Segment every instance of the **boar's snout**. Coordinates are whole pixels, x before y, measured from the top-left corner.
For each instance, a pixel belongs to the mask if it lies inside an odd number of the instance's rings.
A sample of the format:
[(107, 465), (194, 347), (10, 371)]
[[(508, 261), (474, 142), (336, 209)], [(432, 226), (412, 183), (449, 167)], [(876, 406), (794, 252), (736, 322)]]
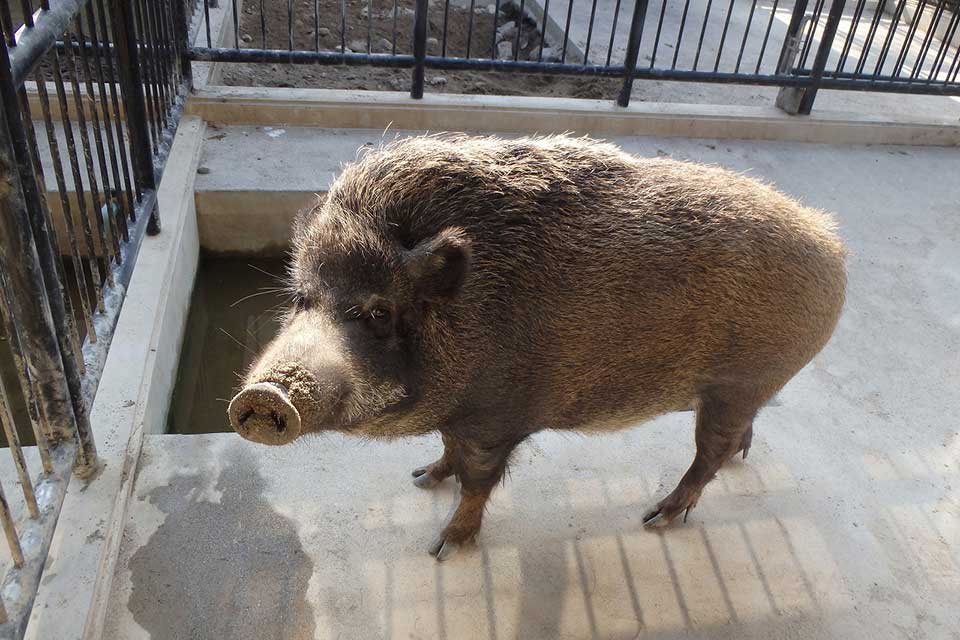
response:
[(291, 401), (286, 388), (271, 382), (259, 382), (245, 387), (230, 402), (228, 412), (230, 421), (234, 429), (244, 438), (259, 443), (271, 445), (283, 445), (291, 442), (299, 436), (301, 431), (301, 421), (300, 414)]

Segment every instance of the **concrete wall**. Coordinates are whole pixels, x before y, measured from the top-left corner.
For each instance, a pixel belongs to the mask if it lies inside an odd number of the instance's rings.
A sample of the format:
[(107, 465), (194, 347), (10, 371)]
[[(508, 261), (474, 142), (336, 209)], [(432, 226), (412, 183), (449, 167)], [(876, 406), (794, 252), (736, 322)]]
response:
[(102, 471), (88, 484), (75, 480), (70, 483), (27, 630), (26, 639), (81, 638), (98, 638), (129, 495), (144, 434), (162, 432), (168, 408), (199, 252), (193, 185), (202, 140), (203, 122), (195, 118), (184, 117), (157, 195), (163, 233), (144, 239), (90, 415), (102, 465)]

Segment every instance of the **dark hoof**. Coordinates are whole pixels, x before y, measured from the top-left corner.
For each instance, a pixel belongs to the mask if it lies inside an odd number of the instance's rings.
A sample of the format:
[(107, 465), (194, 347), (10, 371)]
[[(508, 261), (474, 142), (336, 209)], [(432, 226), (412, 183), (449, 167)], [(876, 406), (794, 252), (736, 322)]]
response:
[(460, 544), (446, 539), (441, 533), (431, 544), (428, 550), (429, 554), (433, 556), (439, 561), (443, 561), (453, 556), (460, 548)]
[(692, 492), (684, 491), (678, 488), (644, 515), (643, 520), (644, 526), (650, 528), (658, 528), (667, 526), (683, 513), (683, 523), (687, 522), (689, 513), (696, 505), (699, 498), (699, 492)]

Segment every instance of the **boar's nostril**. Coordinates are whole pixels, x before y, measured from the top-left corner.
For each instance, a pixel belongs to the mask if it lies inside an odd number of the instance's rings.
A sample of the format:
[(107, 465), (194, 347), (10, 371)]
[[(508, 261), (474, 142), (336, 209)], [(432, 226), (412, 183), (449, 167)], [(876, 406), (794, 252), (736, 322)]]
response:
[(247, 386), (234, 397), (228, 409), (228, 416), (233, 427), (240, 435), (249, 440), (260, 443), (278, 445), (289, 443), (300, 435), (301, 423), (299, 412), (291, 402), (286, 389), (282, 386), (274, 383), (262, 382)]

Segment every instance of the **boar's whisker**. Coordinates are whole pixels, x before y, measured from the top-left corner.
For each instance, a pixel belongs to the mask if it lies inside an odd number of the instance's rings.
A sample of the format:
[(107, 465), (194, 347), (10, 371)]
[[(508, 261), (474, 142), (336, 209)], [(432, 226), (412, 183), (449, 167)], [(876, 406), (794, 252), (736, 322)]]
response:
[(233, 336), (231, 334), (221, 327), (218, 327), (218, 330), (235, 342), (235, 343), (256, 356), (256, 352), (252, 350), (249, 346), (243, 343)]
[(270, 294), (274, 294), (285, 291), (285, 289), (279, 288), (269, 288), (247, 295), (237, 300), (229, 306), (232, 308), (241, 303), (250, 299), (260, 296)]
[(247, 266), (255, 270), (276, 280), (281, 280), (282, 276), (275, 274), (273, 274), (267, 271), (252, 264), (248, 263)]

